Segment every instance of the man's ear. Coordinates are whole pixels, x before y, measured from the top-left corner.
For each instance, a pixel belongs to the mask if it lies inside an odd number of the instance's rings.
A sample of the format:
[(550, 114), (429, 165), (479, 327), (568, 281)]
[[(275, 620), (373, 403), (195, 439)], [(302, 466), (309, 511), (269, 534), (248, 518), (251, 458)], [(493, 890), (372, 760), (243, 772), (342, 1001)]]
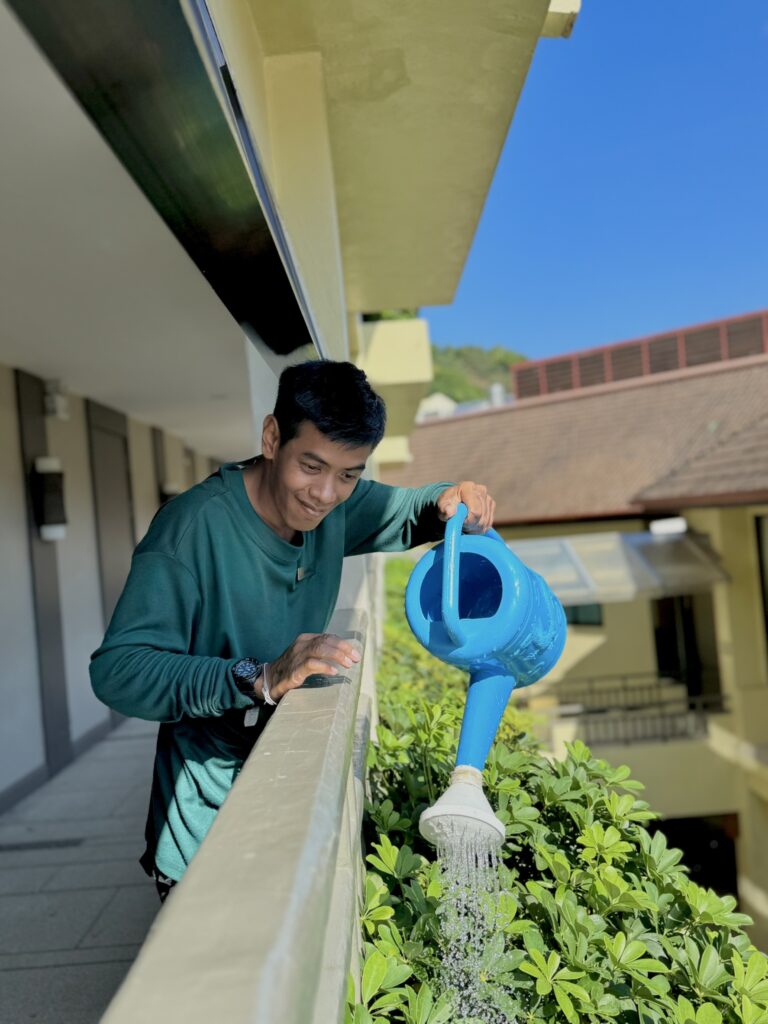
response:
[(280, 445), (280, 430), (276, 419), (273, 414), (269, 414), (264, 419), (262, 431), (262, 453), (263, 457), (269, 460), (274, 460)]

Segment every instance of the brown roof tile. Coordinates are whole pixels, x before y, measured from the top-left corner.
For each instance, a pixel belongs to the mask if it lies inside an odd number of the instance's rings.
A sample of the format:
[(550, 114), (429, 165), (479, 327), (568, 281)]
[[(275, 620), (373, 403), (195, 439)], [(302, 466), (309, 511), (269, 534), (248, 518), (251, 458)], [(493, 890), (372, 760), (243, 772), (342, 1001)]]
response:
[(679, 466), (666, 476), (639, 493), (636, 498), (644, 503), (676, 505), (682, 500), (709, 501), (718, 498), (732, 500), (750, 494), (768, 496), (768, 413), (715, 444), (711, 449)]
[(762, 356), (738, 363), (723, 364), (695, 373), (683, 373), (519, 403), (510, 407), (418, 425), (410, 439), (415, 461), (402, 469), (381, 474), (385, 482), (412, 486), (438, 479), (472, 479), (485, 483), (497, 502), (497, 523), (590, 519), (642, 513), (643, 504), (637, 495), (718, 447), (724, 439), (731, 439), (763, 417), (768, 405), (768, 357)]

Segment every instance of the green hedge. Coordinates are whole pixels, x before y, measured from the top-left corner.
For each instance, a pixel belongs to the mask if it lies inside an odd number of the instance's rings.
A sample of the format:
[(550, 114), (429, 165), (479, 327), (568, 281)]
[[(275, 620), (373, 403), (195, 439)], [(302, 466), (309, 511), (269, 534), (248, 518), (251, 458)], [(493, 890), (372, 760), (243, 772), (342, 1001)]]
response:
[[(721, 1024), (768, 1024), (768, 960), (752, 946), (742, 927), (751, 921), (735, 911), (736, 901), (690, 882), (679, 851), (668, 848), (662, 832), (651, 836), (644, 825), (655, 816), (637, 795), (643, 786), (630, 779), (627, 767), (612, 767), (578, 742), (570, 746), (565, 761), (551, 762), (526, 735), (524, 716), (508, 710), (484, 775), (488, 798), (507, 827), (497, 935), (486, 947), (481, 976), (487, 998), (519, 1024), (586, 1021), (619, 1024)], [(453, 765), (466, 685), (464, 675), (437, 662), (417, 645), (402, 614), (403, 591), (412, 563), (392, 559), (387, 566), (388, 613), (379, 679), (381, 726), (369, 756), (370, 801), (363, 821), (368, 870), (361, 924), (365, 945), (358, 1001), (351, 985), (347, 1020), (356, 1024), (440, 1024), (454, 1020), (448, 995), (438, 993), (442, 947), (437, 911), (442, 879), (432, 851), (418, 835), (418, 815), (443, 790)]]

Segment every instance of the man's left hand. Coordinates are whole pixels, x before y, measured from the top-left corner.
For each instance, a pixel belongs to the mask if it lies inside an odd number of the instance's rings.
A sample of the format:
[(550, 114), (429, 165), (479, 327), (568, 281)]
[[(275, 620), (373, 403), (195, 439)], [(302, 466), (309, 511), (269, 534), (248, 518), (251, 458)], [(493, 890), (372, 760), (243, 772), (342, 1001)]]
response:
[(484, 533), (492, 526), (495, 509), (495, 502), (488, 493), (487, 488), (483, 485), (468, 481), (464, 481), (443, 491), (437, 499), (437, 506), (440, 520), (446, 521), (454, 515), (460, 502), (465, 504), (468, 510), (468, 514), (464, 524), (464, 531), (472, 533)]

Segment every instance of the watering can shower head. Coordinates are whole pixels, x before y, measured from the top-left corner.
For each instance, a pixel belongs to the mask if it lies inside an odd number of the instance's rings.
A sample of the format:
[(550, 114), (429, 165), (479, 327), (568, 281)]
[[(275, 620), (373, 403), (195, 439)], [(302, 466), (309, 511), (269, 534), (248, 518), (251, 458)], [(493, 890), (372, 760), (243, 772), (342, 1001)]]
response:
[(455, 768), (447, 791), (421, 815), (420, 829), (426, 840), (441, 846), (458, 837), (471, 838), (490, 850), (502, 846), (506, 829), (493, 812), (482, 790), (482, 772), (512, 690), (539, 680), (554, 667), (565, 645), (566, 626), (563, 608), (544, 580), (521, 562), (493, 529), (482, 535), (462, 534), (467, 507), (459, 505), (457, 512), (446, 525), (445, 541), (426, 553), (413, 569), (406, 591), (406, 614), (412, 630), (421, 644), (438, 658), (471, 673)]
[(425, 839), (436, 847), (449, 846), (456, 841), (472, 837), (480, 849), (495, 850), (502, 846), (505, 836), (505, 826), (494, 813), (483, 791), (482, 772), (475, 767), (464, 765), (455, 767), (451, 775), (449, 787), (436, 802), (422, 813), (419, 823), (420, 832)]

